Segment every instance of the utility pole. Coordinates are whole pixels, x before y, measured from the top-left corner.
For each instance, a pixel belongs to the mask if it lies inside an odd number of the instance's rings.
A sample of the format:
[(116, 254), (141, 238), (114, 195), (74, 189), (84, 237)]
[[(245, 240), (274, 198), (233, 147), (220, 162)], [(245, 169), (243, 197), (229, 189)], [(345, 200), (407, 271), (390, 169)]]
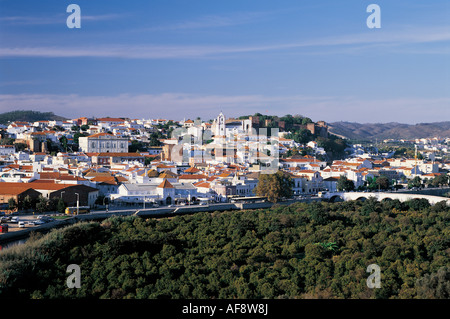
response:
[(79, 213), (79, 193), (75, 193), (77, 196), (77, 216)]

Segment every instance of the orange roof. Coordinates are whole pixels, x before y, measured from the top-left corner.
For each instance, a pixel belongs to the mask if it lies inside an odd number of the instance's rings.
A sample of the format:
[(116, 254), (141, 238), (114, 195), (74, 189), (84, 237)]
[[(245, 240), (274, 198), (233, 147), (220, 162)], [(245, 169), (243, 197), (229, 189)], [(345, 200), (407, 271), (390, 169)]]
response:
[(120, 118), (96, 118), (97, 122), (125, 122), (125, 120)]
[(166, 179), (157, 187), (160, 188), (174, 188), (174, 186)]
[(70, 186), (75, 186), (73, 185), (64, 184), (60, 184), (44, 181), (46, 182), (40, 182), (34, 181), (33, 183), (29, 183), (31, 187), (32, 188), (36, 190), (60, 190), (66, 188)]
[(103, 183), (117, 185), (117, 183), (114, 177), (112, 176), (96, 176), (98, 177), (94, 177), (91, 181), (101, 183)]
[(210, 183), (206, 182), (199, 182), (193, 185), (196, 187), (210, 188)]
[(155, 167), (160, 168), (173, 168), (176, 166), (171, 166), (163, 164), (159, 164)]
[(300, 173), (313, 174), (317, 172), (318, 171), (312, 170), (302, 170), (298, 172)]
[(179, 179), (206, 179), (207, 177), (207, 176), (200, 174), (196, 174), (188, 175), (187, 174), (179, 176)]
[(97, 133), (89, 136), (87, 136), (91, 138), (95, 137), (106, 136), (110, 136), (115, 137), (115, 135), (103, 132), (99, 133)]
[(188, 173), (196, 173), (200, 171), (200, 170), (194, 167), (191, 167), (187, 169), (183, 172)]
[(60, 177), (62, 175), (58, 172), (39, 172), (40, 178), (43, 179), (56, 179)]
[(13, 195), (17, 195), (22, 193), (32, 188), (32, 186), (28, 183), (18, 183), (0, 182), (0, 194)]

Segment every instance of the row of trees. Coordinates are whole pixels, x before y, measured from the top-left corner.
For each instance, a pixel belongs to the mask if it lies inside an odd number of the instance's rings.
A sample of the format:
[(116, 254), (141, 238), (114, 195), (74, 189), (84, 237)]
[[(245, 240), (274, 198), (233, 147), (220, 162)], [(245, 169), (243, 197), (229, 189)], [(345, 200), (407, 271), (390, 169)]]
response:
[(436, 176), (433, 178), (427, 179), (429, 178), (422, 179), (418, 176), (416, 176), (408, 182), (408, 188), (414, 188), (414, 187), (418, 188), (423, 187), (434, 187), (449, 186), (450, 184), (450, 180), (448, 175), (446, 174), (443, 174)]
[(13, 197), (8, 200), (8, 210), (14, 211), (18, 209), (23, 210), (30, 210), (32, 209), (39, 213), (46, 212), (52, 212), (57, 211), (61, 213), (64, 213), (66, 205), (62, 198), (55, 198), (49, 199), (41, 195), (37, 198), (32, 198), (28, 195), (21, 201), (17, 202)]
[[(408, 188), (433, 187), (437, 187), (446, 186), (450, 185), (449, 178), (447, 174), (442, 174), (430, 179), (423, 179), (419, 176), (416, 176), (408, 181)], [(364, 185), (356, 190), (365, 190), (365, 189), (373, 191), (374, 190), (387, 190), (391, 188), (400, 188), (401, 185), (398, 185), (387, 177), (382, 175), (377, 177), (368, 177)], [(352, 191), (356, 189), (354, 182), (343, 175), (339, 179), (337, 185), (337, 191)]]
[[(368, 177), (366, 182), (364, 186), (358, 188), (357, 190), (364, 190), (366, 189), (371, 191), (376, 190), (385, 190), (389, 189), (392, 185), (392, 181), (385, 176), (379, 176), (374, 178)], [(346, 176), (342, 175), (338, 180), (336, 187), (338, 191), (352, 191), (356, 190), (355, 185), (353, 181), (348, 179)]]
[[(395, 207), (395, 201), (384, 203), (371, 199), (365, 202), (319, 203), (309, 204), (299, 203), (288, 206), (276, 206), (264, 210), (203, 213), (159, 219), (142, 219), (138, 217), (114, 217), (101, 222), (82, 223), (51, 232), (43, 237), (30, 239), (27, 244), (0, 252), (0, 297), (17, 298), (450, 298), (449, 276), (450, 210), (446, 205), (407, 207)], [(66, 269), (69, 264), (79, 264), (81, 272), (81, 289), (69, 289), (66, 285), (67, 276)], [(381, 270), (381, 289), (369, 289), (365, 283), (369, 274), (365, 271), (370, 264), (377, 264)]]

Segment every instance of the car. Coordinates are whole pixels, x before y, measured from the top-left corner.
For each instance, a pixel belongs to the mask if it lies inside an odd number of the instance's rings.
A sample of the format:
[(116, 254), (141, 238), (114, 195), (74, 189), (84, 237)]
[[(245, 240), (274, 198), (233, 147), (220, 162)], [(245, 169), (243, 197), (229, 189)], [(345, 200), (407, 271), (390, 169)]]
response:
[(171, 204), (169, 205), (167, 206), (169, 207), (173, 207), (175, 206)]
[(26, 226), (25, 227), (25, 222), (23, 221), (19, 221), (18, 223), (18, 227), (21, 228), (25, 228)]
[(11, 219), (11, 223), (18, 223), (19, 221), (19, 217), (17, 216), (13, 216)]
[(34, 225), (38, 225), (45, 224), (45, 222), (41, 220), (37, 220), (33, 222)]

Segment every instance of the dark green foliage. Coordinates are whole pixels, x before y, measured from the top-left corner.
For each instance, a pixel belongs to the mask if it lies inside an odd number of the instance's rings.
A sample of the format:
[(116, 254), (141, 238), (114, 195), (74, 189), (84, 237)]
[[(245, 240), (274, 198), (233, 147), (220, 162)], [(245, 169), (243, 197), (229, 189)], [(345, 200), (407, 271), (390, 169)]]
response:
[[(56, 230), (37, 239), (35, 235), (27, 244), (0, 252), (0, 298), (448, 298), (450, 230), (450, 209), (443, 205), (437, 207), (419, 206), (420, 210), (414, 210), (408, 205), (391, 201), (381, 203), (369, 198), (366, 202), (355, 201), (336, 203), (299, 203), (288, 206), (275, 205), (271, 209), (231, 212), (198, 213), (194, 215), (145, 220), (138, 217), (114, 217), (99, 223), (83, 223)], [(66, 269), (69, 264), (79, 264), (81, 271), (81, 289), (66, 288)], [(381, 289), (369, 289), (366, 284), (367, 266), (374, 263), (381, 267)]]
[(65, 118), (56, 115), (52, 112), (27, 111), (18, 110), (20, 111), (14, 111), (2, 113), (0, 115), (0, 124), (7, 124), (8, 122), (21, 121), (26, 121), (31, 122), (49, 120), (65, 120)]
[(341, 175), (337, 183), (337, 190), (340, 191), (352, 191), (355, 189), (355, 185), (353, 181), (348, 179), (345, 175)]

